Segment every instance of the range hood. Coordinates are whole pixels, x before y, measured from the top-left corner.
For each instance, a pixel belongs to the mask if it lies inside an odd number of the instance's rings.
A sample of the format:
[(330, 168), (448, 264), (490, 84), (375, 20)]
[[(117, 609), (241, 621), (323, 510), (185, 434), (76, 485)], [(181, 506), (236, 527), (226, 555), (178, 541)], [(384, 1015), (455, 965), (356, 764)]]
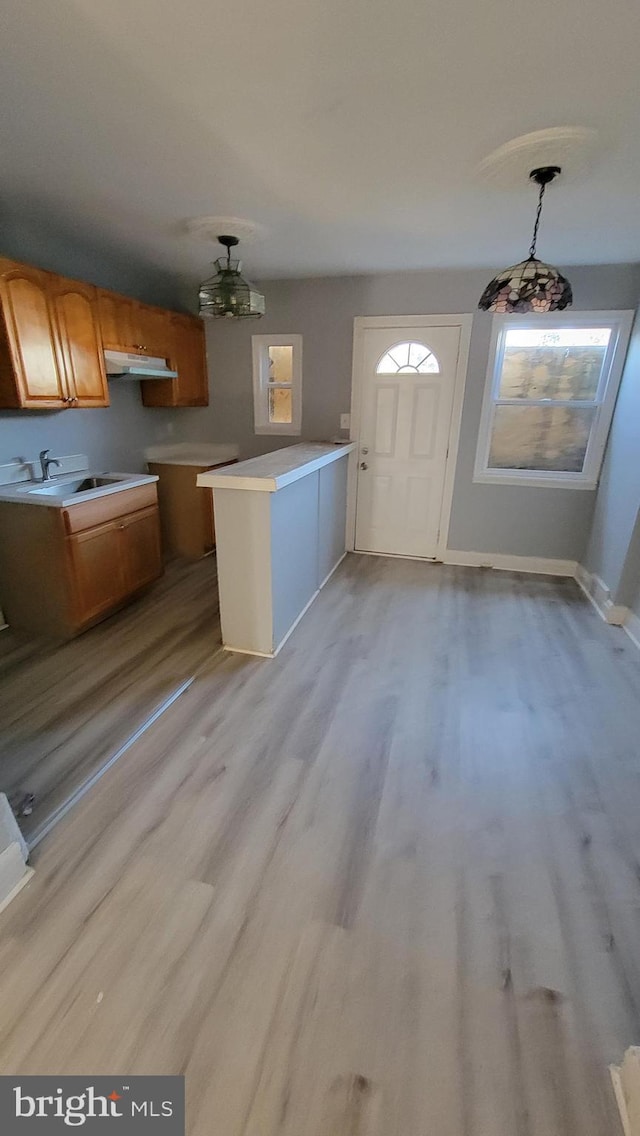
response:
[(127, 380), (139, 381), (147, 379), (173, 379), (178, 377), (178, 373), (168, 368), (166, 359), (108, 350), (104, 352), (106, 373), (109, 379), (117, 378)]

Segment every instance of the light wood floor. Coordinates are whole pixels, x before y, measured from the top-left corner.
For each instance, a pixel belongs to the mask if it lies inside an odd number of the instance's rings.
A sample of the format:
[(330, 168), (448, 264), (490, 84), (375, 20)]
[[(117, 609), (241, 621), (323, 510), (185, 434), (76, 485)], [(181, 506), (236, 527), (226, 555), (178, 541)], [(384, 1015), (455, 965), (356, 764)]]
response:
[(640, 1035), (640, 655), (623, 633), (602, 623), (571, 582), (351, 555), (330, 582), (276, 661), (221, 655), (37, 848), (34, 880), (0, 918), (0, 1065), (2, 1073), (186, 1073), (190, 1136), (617, 1136), (618, 1124), (606, 1066)]
[(35, 794), (35, 810), (19, 821), (26, 837), (31, 840), (66, 803), (221, 645), (215, 560), (207, 558), (198, 562), (176, 561), (168, 565), (165, 575), (143, 596), (78, 638), (62, 644), (47, 640), (38, 640), (12, 629), (0, 633), (0, 789), (13, 799), (27, 792)]

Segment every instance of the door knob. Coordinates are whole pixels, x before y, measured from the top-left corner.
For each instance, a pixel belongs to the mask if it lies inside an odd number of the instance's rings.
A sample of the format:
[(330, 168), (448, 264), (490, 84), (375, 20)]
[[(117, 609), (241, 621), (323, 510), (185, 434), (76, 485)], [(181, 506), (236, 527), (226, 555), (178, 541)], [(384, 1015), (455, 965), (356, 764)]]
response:
[(362, 470), (366, 470), (368, 469), (368, 465), (366, 462), (362, 461), (359, 468)]

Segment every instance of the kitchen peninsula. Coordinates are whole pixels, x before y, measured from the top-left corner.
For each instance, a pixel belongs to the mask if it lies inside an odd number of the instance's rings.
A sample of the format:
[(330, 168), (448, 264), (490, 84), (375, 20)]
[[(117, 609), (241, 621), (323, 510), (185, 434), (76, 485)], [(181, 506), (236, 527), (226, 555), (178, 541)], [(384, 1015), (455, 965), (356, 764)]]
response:
[(222, 633), (224, 648), (273, 658), (345, 554), (345, 532), (348, 458), (355, 444), (301, 443), (224, 468), (201, 473), (196, 484), (213, 489)]

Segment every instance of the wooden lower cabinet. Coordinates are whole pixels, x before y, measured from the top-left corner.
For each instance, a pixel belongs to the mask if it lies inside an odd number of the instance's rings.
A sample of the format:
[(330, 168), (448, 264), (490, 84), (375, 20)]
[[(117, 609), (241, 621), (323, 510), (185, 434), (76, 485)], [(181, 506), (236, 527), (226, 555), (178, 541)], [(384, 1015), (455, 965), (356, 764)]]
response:
[(92, 621), (101, 614), (112, 610), (124, 600), (160, 576), (162, 571), (158, 508), (154, 506), (71, 535), (67, 540), (76, 600), (76, 621), (79, 626)]
[[(198, 474), (219, 467), (213, 464), (179, 464), (149, 461), (148, 468), (150, 473), (158, 476), (158, 495), (163, 548), (168, 555), (196, 559), (202, 558), (215, 548), (215, 536), (213, 502), (213, 495), (209, 489), (198, 487), (196, 481)], [(220, 467), (235, 463), (236, 459), (219, 463)]]
[(162, 563), (159, 520), (159, 511), (157, 505), (142, 511), (134, 513), (122, 519), (118, 527), (122, 562), (124, 566), (125, 590), (128, 595), (150, 583), (162, 574)]
[(162, 574), (159, 516), (155, 484), (149, 484), (62, 509), (12, 503), (0, 503), (0, 596), (9, 625), (38, 634), (66, 638), (71, 637), (107, 616)]
[(118, 528), (114, 521), (68, 537), (68, 547), (72, 582), (75, 593), (75, 621), (80, 626), (113, 609), (126, 595), (125, 575), (122, 562)]

